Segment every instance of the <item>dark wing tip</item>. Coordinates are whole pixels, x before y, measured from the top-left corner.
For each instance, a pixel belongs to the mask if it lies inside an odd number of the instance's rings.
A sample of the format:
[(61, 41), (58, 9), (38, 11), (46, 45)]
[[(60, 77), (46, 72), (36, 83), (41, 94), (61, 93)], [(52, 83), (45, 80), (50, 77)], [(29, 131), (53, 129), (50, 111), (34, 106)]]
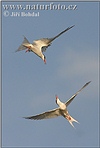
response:
[(37, 120), (41, 120), (43, 118), (38, 118), (37, 115), (35, 116), (23, 117), (22, 118), (26, 119)]
[(70, 27), (72, 27), (76, 26), (74, 25), (72, 26)]
[(66, 31), (74, 27), (75, 25), (71, 26), (66, 29)]
[(90, 81), (88, 82), (86, 83), (88, 83), (92, 82)]
[(73, 28), (75, 25), (74, 25), (70, 27), (69, 28), (69, 29)]
[(33, 119), (30, 117), (23, 117), (21, 118), (28, 119)]
[(85, 86), (86, 86), (90, 83), (92, 82), (90, 81), (86, 83)]

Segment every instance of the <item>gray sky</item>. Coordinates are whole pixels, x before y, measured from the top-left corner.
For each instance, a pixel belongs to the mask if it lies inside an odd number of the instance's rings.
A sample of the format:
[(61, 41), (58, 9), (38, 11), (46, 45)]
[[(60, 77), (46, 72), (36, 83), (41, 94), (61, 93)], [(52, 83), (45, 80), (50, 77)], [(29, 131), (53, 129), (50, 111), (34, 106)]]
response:
[[(99, 102), (98, 83), (98, 69), (99, 61), (98, 56), (99, 36), (98, 32), (99, 28), (99, 12), (98, 10), (99, 6), (98, 2), (51, 2), (28, 2), (2, 2), (2, 146), (8, 147), (19, 146), (34, 147), (38, 146), (45, 147), (53, 146), (58, 147), (85, 147), (90, 146), (97, 147), (99, 142), (98, 132), (99, 120), (99, 115), (98, 106)], [(34, 115), (56, 108), (57, 106), (55, 102), (56, 93), (63, 102), (67, 101), (70, 97), (86, 83), (91, 80), (91, 82), (74, 100), (68, 107), (69, 112), (74, 118), (80, 122), (80, 124), (74, 123), (75, 129), (62, 117), (51, 119), (38, 121), (26, 120), (21, 117)], [(53, 37), (68, 27), (74, 25), (76, 26), (55, 40), (45, 53), (47, 60), (46, 66), (41, 59), (32, 53), (25, 53), (25, 51), (15, 52), (15, 51), (23, 41), (23, 34), (32, 43), (36, 39)], [(51, 4), (55, 10), (26, 10), (24, 9), (32, 7), (37, 4), (46, 6)], [(35, 17), (29, 16), (25, 17), (21, 16), (21, 12), (30, 13), (39, 13), (39, 16)], [(23, 7), (23, 11), (18, 9), (19, 5)], [(17, 13), (20, 16), (10, 16)], [(17, 9), (11, 9), (13, 4), (15, 7)], [(66, 5), (69, 10), (64, 10)], [(59, 6), (59, 10), (55, 9)], [(77, 5), (76, 9), (73, 8)]]

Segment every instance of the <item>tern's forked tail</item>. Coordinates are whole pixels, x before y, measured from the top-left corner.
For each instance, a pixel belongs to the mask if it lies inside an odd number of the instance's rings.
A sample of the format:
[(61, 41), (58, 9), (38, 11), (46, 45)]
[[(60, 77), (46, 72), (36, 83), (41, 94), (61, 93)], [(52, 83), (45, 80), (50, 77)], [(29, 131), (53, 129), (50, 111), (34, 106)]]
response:
[(75, 122), (80, 123), (78, 121), (73, 118), (73, 117), (68, 114), (66, 117), (66, 118), (73, 127), (74, 127), (74, 126), (72, 122)]
[(30, 44), (26, 37), (24, 35), (24, 39), (22, 43), (16, 51), (16, 52), (19, 51), (25, 50), (27, 47), (26, 46)]

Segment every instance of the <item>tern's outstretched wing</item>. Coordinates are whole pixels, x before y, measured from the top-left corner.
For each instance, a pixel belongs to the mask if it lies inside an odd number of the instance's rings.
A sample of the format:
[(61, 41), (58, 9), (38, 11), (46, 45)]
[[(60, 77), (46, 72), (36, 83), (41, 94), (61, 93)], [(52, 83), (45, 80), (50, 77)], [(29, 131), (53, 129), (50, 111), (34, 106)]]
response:
[(67, 31), (73, 27), (74, 27), (74, 25), (70, 27), (69, 27), (54, 37), (52, 38), (44, 38), (37, 40), (34, 41), (33, 44), (37, 45), (38, 48), (42, 50), (42, 52), (45, 52), (48, 46), (50, 46), (52, 41), (54, 40)]
[(64, 33), (75, 26), (74, 24), (73, 26), (69, 27), (54, 37), (50, 39), (51, 41), (51, 42), (57, 38)]
[(60, 116), (59, 109), (57, 108), (58, 109), (51, 110), (37, 115), (28, 117), (23, 117), (26, 119), (31, 119), (36, 120), (47, 119), (54, 118), (58, 116)]
[(22, 43), (16, 51), (16, 52), (19, 51), (24, 50), (28, 47), (24, 46), (30, 44), (26, 37), (24, 35), (24, 39)]
[(88, 82), (78, 91), (65, 103), (66, 105), (66, 107), (70, 104), (75, 97), (87, 86), (91, 81)]

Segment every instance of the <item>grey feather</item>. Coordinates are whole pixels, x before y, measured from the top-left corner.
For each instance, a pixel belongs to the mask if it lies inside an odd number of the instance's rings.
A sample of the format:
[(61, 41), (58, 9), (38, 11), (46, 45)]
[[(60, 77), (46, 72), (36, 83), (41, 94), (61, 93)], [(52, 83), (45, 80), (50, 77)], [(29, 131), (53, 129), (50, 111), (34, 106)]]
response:
[(26, 119), (31, 119), (38, 120), (45, 119), (54, 118), (61, 115), (59, 113), (59, 108), (56, 108), (56, 109), (45, 112), (34, 116), (24, 117)]
[(66, 105), (66, 107), (70, 104), (77, 95), (88, 85), (91, 81), (88, 82), (79, 90), (65, 103)]

